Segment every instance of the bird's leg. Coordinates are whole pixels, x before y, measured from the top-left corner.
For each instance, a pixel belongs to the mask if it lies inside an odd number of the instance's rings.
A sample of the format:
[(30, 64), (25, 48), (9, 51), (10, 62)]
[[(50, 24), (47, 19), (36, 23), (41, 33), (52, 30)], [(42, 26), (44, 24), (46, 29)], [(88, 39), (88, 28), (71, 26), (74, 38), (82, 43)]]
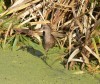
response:
[(42, 59), (43, 59), (45, 62), (47, 58), (48, 60), (48, 52), (46, 50)]
[(46, 60), (48, 57), (48, 52), (46, 50), (43, 58), (46, 62)]
[(46, 51), (45, 51), (43, 56), (41, 58), (45, 64), (49, 66), (50, 67), (51, 67), (47, 62), (48, 57), (47, 56), (48, 52)]
[(42, 58), (41, 58), (44, 63), (51, 68), (52, 68), (48, 63), (47, 61), (48, 57), (47, 56), (48, 52), (45, 51), (45, 52)]

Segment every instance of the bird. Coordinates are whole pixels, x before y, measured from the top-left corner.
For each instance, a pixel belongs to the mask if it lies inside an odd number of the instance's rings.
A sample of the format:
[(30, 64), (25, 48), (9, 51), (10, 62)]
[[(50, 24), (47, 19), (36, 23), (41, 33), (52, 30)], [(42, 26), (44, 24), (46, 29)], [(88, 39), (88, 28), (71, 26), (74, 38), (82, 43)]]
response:
[(39, 32), (42, 32), (43, 39), (42, 40), (42, 44), (44, 49), (46, 53), (47, 56), (47, 52), (49, 51), (49, 49), (54, 47), (56, 41), (55, 37), (51, 34), (52, 31), (50, 26), (47, 24), (43, 24), (39, 30)]

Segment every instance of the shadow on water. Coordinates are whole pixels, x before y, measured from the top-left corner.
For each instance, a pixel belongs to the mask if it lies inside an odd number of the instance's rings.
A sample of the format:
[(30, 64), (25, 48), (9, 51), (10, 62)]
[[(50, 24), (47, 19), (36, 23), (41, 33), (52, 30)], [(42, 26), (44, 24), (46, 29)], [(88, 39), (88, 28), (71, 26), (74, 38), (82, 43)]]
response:
[(44, 55), (41, 51), (37, 50), (30, 46), (23, 46), (17, 50), (21, 50), (26, 51), (31, 54), (33, 55), (31, 56), (35, 56), (41, 58), (41, 59), (45, 64), (51, 68), (52, 68), (46, 61), (47, 57), (46, 59), (46, 55), (45, 57)]
[(40, 57), (44, 55), (41, 51), (37, 50), (30, 46), (23, 46), (21, 47), (17, 50), (21, 50), (26, 51), (31, 54), (32, 54), (32, 56)]

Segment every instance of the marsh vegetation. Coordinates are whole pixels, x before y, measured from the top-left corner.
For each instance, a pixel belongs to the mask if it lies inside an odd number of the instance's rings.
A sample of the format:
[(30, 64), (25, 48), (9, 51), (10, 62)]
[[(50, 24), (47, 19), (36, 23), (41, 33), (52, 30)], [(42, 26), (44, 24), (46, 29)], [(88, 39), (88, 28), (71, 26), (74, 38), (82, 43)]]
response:
[[(54, 37), (56, 39), (56, 43), (54, 47), (60, 48), (58, 49), (63, 52), (58, 54), (58, 51), (55, 49), (53, 53), (57, 53), (57, 55), (55, 56), (51, 56), (54, 61), (52, 62), (54, 63), (58, 62), (60, 59), (60, 64), (66, 68), (67, 69), (78, 69), (75, 67), (79, 67), (82, 70), (86, 70), (90, 72), (91, 73), (99, 73), (100, 71), (100, 1), (98, 0), (0, 0), (0, 44), (1, 48), (5, 50), (7, 48), (11, 49), (12, 51), (17, 50), (24, 49), (28, 49), (32, 48), (31, 54), (32, 53), (40, 57), (45, 54), (45, 51), (42, 46), (42, 40), (43, 34), (40, 33), (36, 30), (40, 28), (43, 24), (48, 25), (52, 29), (51, 33)], [(49, 53), (48, 51), (46, 62), (50, 59)], [(51, 50), (52, 52), (52, 47)]]

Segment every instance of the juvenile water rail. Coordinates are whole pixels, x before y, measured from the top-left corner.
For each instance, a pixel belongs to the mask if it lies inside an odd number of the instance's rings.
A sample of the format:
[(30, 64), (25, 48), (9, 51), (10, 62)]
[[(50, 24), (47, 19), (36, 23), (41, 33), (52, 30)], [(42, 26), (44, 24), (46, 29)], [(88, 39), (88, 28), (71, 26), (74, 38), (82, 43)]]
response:
[(49, 25), (45, 24), (46, 25), (41, 25), (43, 26), (39, 29), (40, 30), (38, 31), (43, 33), (43, 38), (42, 42), (43, 48), (44, 48), (46, 52), (49, 52), (47, 51), (55, 45), (55, 39), (53, 35), (51, 33), (51, 29)]

